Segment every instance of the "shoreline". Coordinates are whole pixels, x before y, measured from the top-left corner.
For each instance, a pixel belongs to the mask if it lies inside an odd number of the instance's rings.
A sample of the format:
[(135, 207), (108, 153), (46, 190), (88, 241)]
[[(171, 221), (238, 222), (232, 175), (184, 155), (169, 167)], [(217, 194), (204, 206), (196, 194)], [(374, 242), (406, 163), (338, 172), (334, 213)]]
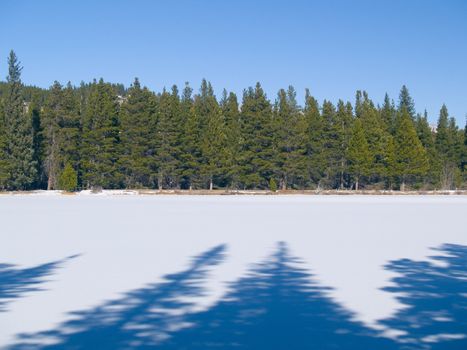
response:
[(230, 196), (241, 196), (245, 195), (270, 196), (297, 195), (322, 196), (336, 195), (339, 196), (351, 196), (356, 195), (373, 196), (377, 195), (382, 196), (440, 196), (453, 195), (458, 196), (467, 195), (467, 190), (421, 190), (405, 191), (383, 190), (287, 190), (279, 190), (275, 192), (267, 190), (229, 190), (225, 189), (203, 190), (178, 190), (180, 189), (166, 190), (134, 189), (124, 189), (122, 190), (101, 190), (99, 191), (85, 190), (74, 192), (69, 192), (58, 190), (9, 191), (0, 192), (0, 196), (32, 195), (47, 196), (168, 196), (221, 196), (225, 195)]

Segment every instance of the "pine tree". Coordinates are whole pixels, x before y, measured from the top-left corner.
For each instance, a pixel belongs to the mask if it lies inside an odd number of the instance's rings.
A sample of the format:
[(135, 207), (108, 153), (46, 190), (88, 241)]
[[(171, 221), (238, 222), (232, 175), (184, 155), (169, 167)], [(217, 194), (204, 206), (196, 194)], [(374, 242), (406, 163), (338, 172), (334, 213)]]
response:
[(165, 91), (159, 96), (156, 132), (156, 156), (158, 179), (158, 187), (161, 191), (164, 188), (172, 188), (179, 185), (180, 178), (179, 161), (181, 149), (180, 148), (180, 136), (181, 130), (179, 129), (180, 107), (180, 101), (177, 87), (173, 85), (171, 93)]
[(366, 176), (370, 173), (370, 169), (372, 162), (372, 158), (370, 150), (365, 135), (364, 130), (361, 119), (359, 118), (354, 123), (347, 153), (347, 157), (349, 162), (349, 171), (355, 180), (355, 189), (358, 190), (359, 188), (359, 182), (362, 176)]
[(461, 169), (463, 177), (464, 185), (467, 184), (467, 137), (467, 117), (466, 119), (466, 124), (464, 128), (463, 137), (463, 146), (461, 166)]
[(342, 189), (345, 187), (346, 178), (346, 174), (348, 169), (348, 160), (346, 156), (352, 134), (353, 119), (352, 108), (350, 102), (345, 103), (341, 100), (339, 100), (337, 106), (336, 119), (336, 123), (338, 139), (338, 144), (339, 158), (338, 162), (339, 182), (339, 188)]
[(62, 88), (61, 84), (55, 81), (50, 90), (45, 106), (43, 122), (43, 130), (45, 161), (45, 170), (47, 178), (47, 189), (49, 190), (56, 189), (58, 184), (58, 177), (61, 172), (60, 163), (60, 133), (59, 120), (63, 114), (62, 101)]
[(243, 139), (241, 164), (242, 172), (241, 181), (246, 188), (267, 188), (269, 180), (274, 174), (274, 145), (272, 132), (273, 128), (272, 119), (272, 107), (263, 90), (259, 82), (254, 88), (251, 87), (244, 91), (241, 111), (242, 129), (242, 139)]
[(399, 102), (398, 111), (401, 112), (405, 108), (412, 120), (414, 120), (416, 115), (415, 106), (414, 102), (409, 92), (407, 86), (403, 85), (400, 92), (399, 97)]
[(425, 149), (417, 136), (413, 122), (406, 108), (404, 106), (401, 112), (398, 113), (397, 127), (395, 137), (395, 146), (396, 162), (395, 173), (399, 176), (401, 184), (400, 189), (404, 192), (406, 183), (410, 176), (420, 175), (424, 175), (428, 169), (428, 161)]
[(29, 106), (29, 115), (31, 119), (32, 130), (33, 136), (33, 159), (36, 165), (36, 178), (34, 184), (33, 183), (34, 188), (43, 188), (44, 181), (43, 166), (43, 132), (41, 123), (42, 117), (41, 115), (42, 107), (40, 99), (40, 96), (38, 92), (34, 92), (31, 98), (31, 102)]
[(439, 116), (435, 141), (436, 151), (437, 149), (440, 165), (440, 172), (439, 176), (442, 189), (452, 189), (456, 183), (456, 177), (460, 177), (458, 166), (460, 165), (461, 150), (462, 141), (459, 136), (459, 132), (454, 119), (450, 119), (447, 108), (443, 103)]
[(120, 159), (121, 168), (125, 175), (125, 185), (130, 188), (141, 187), (154, 187), (154, 181), (153, 174), (156, 170), (155, 158), (156, 156), (156, 123), (157, 119), (156, 110), (156, 97), (146, 87), (142, 88), (138, 79), (135, 78), (134, 83), (128, 91), (128, 97), (121, 107), (120, 119), (121, 123), (121, 143), (122, 155)]
[(387, 188), (393, 190), (393, 183), (394, 179), (397, 175), (397, 169), (396, 148), (394, 138), (391, 134), (386, 139), (385, 151), (384, 156), (384, 174), (387, 184)]
[(67, 162), (76, 170), (78, 176), (78, 185), (80, 180), (81, 166), (81, 160), (80, 155), (82, 131), (79, 96), (69, 81), (66, 86), (62, 91), (62, 102), (63, 112), (62, 117), (59, 119), (60, 133), (61, 156), (60, 167), (62, 170)]
[(213, 188), (215, 177), (222, 175), (226, 161), (226, 142), (225, 127), (222, 112), (213, 91), (211, 84), (203, 80), (199, 95), (195, 97), (194, 107), (200, 127), (201, 133), (201, 140), (200, 144), (201, 156), (200, 172), (211, 191)]
[(421, 142), (425, 150), (428, 157), (428, 163), (429, 167), (428, 170), (427, 175), (424, 180), (428, 184), (432, 185), (436, 184), (439, 171), (439, 162), (435, 146), (435, 140), (434, 135), (432, 131), (428, 122), (428, 118), (426, 109), (423, 116), (419, 115), (417, 116), (415, 124), (417, 135)]
[(286, 190), (287, 186), (295, 184), (299, 185), (304, 183), (306, 175), (306, 160), (305, 156), (306, 148), (306, 121), (296, 101), (296, 94), (294, 88), (290, 86), (287, 92), (282, 89), (279, 91), (274, 113), (275, 150), (277, 153), (275, 157), (276, 168), (280, 179), (280, 186), (282, 190)]
[(199, 172), (201, 153), (199, 144), (200, 136), (199, 124), (194, 109), (194, 102), (192, 96), (192, 89), (187, 82), (184, 88), (180, 105), (180, 113), (181, 123), (180, 127), (181, 133), (180, 155), (181, 167), (181, 187), (187, 189), (191, 189), (199, 184)]
[(6, 157), (6, 168), (8, 172), (7, 188), (14, 190), (21, 190), (30, 189), (36, 178), (37, 170), (34, 155), (32, 126), (32, 122), (27, 110), (22, 94), (22, 90), (23, 86), (20, 78), (22, 69), (15, 53), (11, 50), (8, 60), (9, 70), (9, 74), (7, 78), (7, 90), (4, 105), (4, 114)]
[(306, 136), (306, 146), (307, 164), (308, 180), (315, 186), (320, 187), (320, 180), (324, 175), (326, 164), (325, 154), (323, 150), (324, 148), (323, 134), (324, 126), (324, 122), (322, 116), (320, 115), (318, 103), (315, 98), (311, 96), (309, 90), (306, 90), (304, 114), (307, 127)]
[(226, 155), (225, 174), (228, 178), (228, 183), (232, 188), (237, 188), (239, 184), (241, 175), (240, 170), (242, 140), (241, 129), (240, 112), (237, 97), (233, 92), (228, 93), (224, 88), (222, 100), (220, 104), (225, 124), (226, 148)]
[(6, 134), (6, 130), (5, 119), (3, 111), (3, 104), (0, 99), (0, 190), (6, 189), (8, 185), (9, 173), (10, 172), (7, 151)]
[(83, 120), (83, 131), (81, 152), (83, 185), (87, 188), (121, 188), (123, 179), (117, 166), (117, 162), (120, 154), (119, 143), (119, 126), (118, 105), (115, 93), (111, 85), (106, 83), (101, 78), (98, 83), (94, 82), (91, 86)]
[(387, 93), (386, 93), (384, 98), (384, 102), (382, 107), (380, 110), (381, 117), (385, 124), (386, 128), (387, 131), (393, 135), (395, 131), (396, 110), (393, 101), (391, 101)]
[(73, 168), (70, 163), (67, 163), (64, 168), (59, 177), (58, 181), (58, 185), (59, 189), (71, 192), (76, 190), (78, 185), (78, 180), (76, 171)]
[(385, 124), (379, 112), (372, 102), (368, 97), (367, 93), (363, 91), (363, 100), (361, 109), (360, 118), (364, 127), (365, 134), (368, 144), (372, 160), (372, 163), (370, 169), (370, 174), (372, 177), (372, 182), (376, 182), (380, 181), (385, 172), (384, 165), (385, 148), (386, 140), (389, 134), (386, 130)]
[(324, 179), (322, 179), (327, 186), (332, 187), (336, 187), (338, 180), (340, 160), (339, 147), (340, 143), (339, 136), (339, 126), (336, 119), (336, 108), (330, 101), (324, 100), (321, 113), (323, 124), (323, 128), (321, 136), (323, 140), (323, 146), (322, 150), (325, 161)]

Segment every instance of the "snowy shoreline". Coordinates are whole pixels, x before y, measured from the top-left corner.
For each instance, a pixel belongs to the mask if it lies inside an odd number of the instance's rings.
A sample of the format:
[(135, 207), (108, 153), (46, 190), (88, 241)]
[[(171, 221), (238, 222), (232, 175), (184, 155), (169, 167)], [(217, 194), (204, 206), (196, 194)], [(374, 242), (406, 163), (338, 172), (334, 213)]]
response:
[(361, 195), (366, 196), (426, 196), (467, 195), (467, 190), (433, 190), (427, 191), (423, 190), (405, 191), (379, 190), (285, 190), (273, 192), (268, 190), (181, 190), (177, 189), (167, 190), (133, 189), (123, 189), (121, 190), (101, 190), (97, 191), (91, 190), (84, 190), (76, 192), (69, 192), (58, 190), (11, 191), (0, 192), (0, 196), (18, 196), (22, 195), (35, 196), (125, 196), (129, 195), (138, 196), (170, 195), (191, 196), (205, 196), (228, 195), (232, 196), (239, 195), (279, 196), (292, 195), (326, 196), (326, 195), (349, 196)]

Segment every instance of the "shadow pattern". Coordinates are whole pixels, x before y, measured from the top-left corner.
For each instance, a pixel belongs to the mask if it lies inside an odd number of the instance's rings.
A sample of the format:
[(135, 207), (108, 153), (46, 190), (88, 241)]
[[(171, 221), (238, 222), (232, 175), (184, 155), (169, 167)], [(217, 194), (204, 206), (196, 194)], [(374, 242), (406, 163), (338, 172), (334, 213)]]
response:
[(467, 346), (467, 246), (450, 244), (446, 244), (435, 250), (442, 254), (432, 257), (437, 263), (405, 259), (394, 261), (387, 265), (387, 269), (397, 273), (398, 277), (393, 279), (394, 286), (386, 288), (384, 290), (397, 294), (397, 299), (406, 306), (395, 314), (392, 318), (382, 321), (384, 325), (404, 333), (400, 337), (401, 349), (466, 350)]
[(0, 312), (4, 312), (7, 311), (7, 304), (20, 297), (28, 293), (39, 291), (42, 289), (38, 286), (45, 281), (45, 277), (50, 275), (64, 263), (68, 260), (76, 257), (76, 255), (57, 261), (55, 261), (29, 268), (19, 268), (13, 264), (0, 263)]
[(206, 311), (192, 315), (188, 319), (191, 325), (170, 337), (160, 348), (165, 349), (336, 349), (394, 349), (395, 345), (391, 340), (380, 337), (376, 332), (353, 320), (353, 315), (331, 299), (328, 295), (330, 288), (321, 287), (313, 280), (313, 276), (300, 266), (301, 260), (291, 256), (285, 243), (279, 243), (276, 252), (263, 262), (252, 268), (248, 275), (232, 285), (228, 294), (218, 303)]
[(164, 349), (168, 350), (201, 349), (320, 349), (366, 350), (403, 349), (441, 350), (467, 349), (467, 246), (443, 245), (433, 259), (439, 263), (421, 262), (404, 259), (392, 262), (385, 267), (398, 274), (386, 291), (393, 293), (405, 307), (391, 318), (380, 322), (387, 328), (404, 333), (395, 340), (383, 337), (380, 333), (355, 320), (354, 315), (332, 299), (329, 294), (331, 289), (320, 285), (299, 259), (291, 255), (286, 243), (279, 243), (275, 252), (262, 262), (253, 266), (246, 275), (230, 285), (227, 294), (211, 307), (197, 312), (195, 299), (206, 294), (204, 287), (210, 269), (225, 259), (225, 245), (217, 246), (195, 257), (186, 270), (165, 276), (164, 282), (150, 285), (127, 293), (120, 299), (106, 302), (94, 309), (72, 313), (70, 319), (54, 330), (20, 337), (20, 342), (10, 349)]
[(56, 329), (36, 334), (26, 334), (20, 335), (21, 342), (10, 349), (133, 349), (145, 346), (156, 346), (165, 340), (170, 332), (185, 326), (184, 316), (189, 313), (194, 304), (192, 298), (203, 296), (202, 282), (206, 279), (209, 268), (220, 263), (224, 258), (225, 245), (220, 245), (194, 258), (190, 266), (184, 271), (174, 274), (166, 275), (162, 283), (149, 285), (140, 289), (129, 292), (123, 298), (107, 302), (91, 310), (74, 312), (69, 320)]

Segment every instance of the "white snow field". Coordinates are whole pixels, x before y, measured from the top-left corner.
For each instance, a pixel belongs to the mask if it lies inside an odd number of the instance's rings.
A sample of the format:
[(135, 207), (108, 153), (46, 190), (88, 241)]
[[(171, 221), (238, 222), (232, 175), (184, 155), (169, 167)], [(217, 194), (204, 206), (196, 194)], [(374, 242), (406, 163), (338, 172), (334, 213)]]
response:
[(15, 343), (19, 333), (33, 333), (53, 329), (69, 318), (72, 311), (85, 310), (118, 298), (127, 292), (161, 280), (164, 275), (181, 271), (190, 264), (191, 258), (221, 244), (226, 244), (226, 258), (210, 272), (206, 287), (210, 293), (197, 299), (200, 309), (211, 305), (225, 293), (229, 283), (245, 275), (251, 265), (260, 262), (274, 252), (278, 242), (286, 242), (292, 255), (301, 258), (320, 284), (333, 288), (329, 293), (334, 299), (356, 314), (356, 318), (375, 328), (377, 320), (390, 316), (401, 306), (392, 294), (382, 290), (396, 274), (383, 268), (390, 261), (400, 259), (426, 260), (435, 253), (432, 249), (446, 243), (467, 245), (467, 196), (158, 196), (52, 196), (0, 195), (0, 264), (12, 264), (17, 270), (61, 260), (57, 268), (43, 277), (35, 290), (23, 292), (0, 308), (0, 348)]

